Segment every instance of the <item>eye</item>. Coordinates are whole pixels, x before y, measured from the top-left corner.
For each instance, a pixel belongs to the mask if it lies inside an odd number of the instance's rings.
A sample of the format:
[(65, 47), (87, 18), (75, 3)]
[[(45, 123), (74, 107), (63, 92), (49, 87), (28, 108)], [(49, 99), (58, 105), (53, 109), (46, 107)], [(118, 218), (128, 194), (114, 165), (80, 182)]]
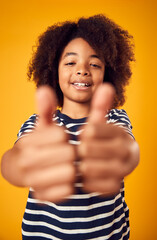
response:
[(97, 64), (93, 64), (95, 63), (89, 65), (93, 66), (91, 67), (97, 68), (101, 68), (101, 66)]
[(64, 65), (68, 65), (71, 66), (75, 64), (75, 62), (69, 62)]

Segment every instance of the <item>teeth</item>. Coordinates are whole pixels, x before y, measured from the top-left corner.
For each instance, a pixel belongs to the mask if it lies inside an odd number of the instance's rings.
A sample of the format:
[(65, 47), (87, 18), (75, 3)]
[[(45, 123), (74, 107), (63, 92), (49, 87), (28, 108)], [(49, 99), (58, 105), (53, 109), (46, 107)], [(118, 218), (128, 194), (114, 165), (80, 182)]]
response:
[(87, 83), (73, 83), (73, 85), (82, 87), (86, 87), (84, 86), (88, 87), (90, 85)]
[(74, 83), (74, 85), (84, 87), (85, 85), (85, 83)]

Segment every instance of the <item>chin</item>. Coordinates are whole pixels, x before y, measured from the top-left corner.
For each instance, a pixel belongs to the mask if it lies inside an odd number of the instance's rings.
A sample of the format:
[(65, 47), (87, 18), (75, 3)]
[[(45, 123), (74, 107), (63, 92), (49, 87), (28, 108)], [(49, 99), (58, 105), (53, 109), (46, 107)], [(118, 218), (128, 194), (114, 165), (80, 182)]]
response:
[(90, 99), (79, 99), (75, 100), (76, 103), (85, 104), (90, 104), (91, 100), (91, 97)]

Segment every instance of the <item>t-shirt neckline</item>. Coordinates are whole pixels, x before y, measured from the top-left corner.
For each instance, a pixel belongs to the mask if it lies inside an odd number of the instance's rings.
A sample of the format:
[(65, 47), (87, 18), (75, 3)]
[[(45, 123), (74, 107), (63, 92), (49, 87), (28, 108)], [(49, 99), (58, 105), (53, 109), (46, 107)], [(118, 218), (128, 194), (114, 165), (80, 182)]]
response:
[(75, 123), (82, 123), (86, 121), (87, 119), (87, 117), (85, 117), (77, 119), (72, 118), (65, 114), (61, 113), (62, 112), (58, 109), (56, 112), (56, 116), (57, 116), (62, 119), (63, 119), (67, 122), (72, 123), (70, 122)]

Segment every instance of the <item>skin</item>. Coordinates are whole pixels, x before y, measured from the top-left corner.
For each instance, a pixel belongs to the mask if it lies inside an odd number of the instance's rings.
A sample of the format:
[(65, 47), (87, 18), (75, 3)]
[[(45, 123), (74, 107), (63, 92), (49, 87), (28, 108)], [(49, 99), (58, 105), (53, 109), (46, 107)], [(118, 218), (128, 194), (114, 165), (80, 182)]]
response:
[[(63, 93), (63, 103), (62, 112), (73, 118), (79, 118), (88, 116), (90, 109), (91, 100), (95, 91), (99, 85), (103, 83), (105, 68), (105, 64), (103, 61), (94, 50), (84, 39), (80, 38), (76, 38), (69, 43), (65, 48), (61, 56), (58, 69), (59, 81), (60, 87)], [(91, 85), (85, 89), (81, 89), (75, 88), (73, 84), (74, 82), (84, 83), (88, 83)]]
[(106, 124), (104, 121), (104, 116), (112, 105), (114, 93), (114, 88), (107, 84), (105, 84), (98, 88), (93, 98), (91, 109), (89, 117), (88, 122), (89, 123), (84, 130), (83, 134), (80, 136), (81, 144), (78, 148), (78, 153), (81, 160), (79, 168), (83, 178), (85, 191), (90, 192), (98, 192), (104, 196), (110, 196), (114, 194), (119, 192), (121, 186), (121, 182), (123, 178), (132, 172), (139, 163), (139, 149), (138, 145), (129, 134), (126, 133), (123, 129), (112, 124)]
[[(122, 129), (111, 124), (107, 125), (104, 121), (104, 117), (108, 110), (111, 108), (114, 96), (114, 90), (112, 86), (108, 84), (102, 84), (105, 66), (103, 62), (87, 42), (80, 38), (71, 41), (64, 50), (60, 59), (58, 71), (59, 73), (59, 81), (64, 97), (62, 112), (73, 118), (79, 118), (89, 116), (88, 123), (80, 137), (81, 143), (78, 147), (73, 146), (68, 143), (68, 137), (64, 131), (64, 128), (56, 126), (52, 121), (51, 117), (56, 108), (56, 98), (54, 92), (48, 87), (40, 87), (37, 91), (36, 96), (37, 108), (40, 115), (38, 125), (34, 132), (20, 139), (14, 146), (3, 155), (1, 165), (2, 174), (8, 181), (17, 186), (30, 187), (34, 188), (34, 197), (43, 200), (58, 202), (62, 201), (74, 192), (74, 183), (76, 179), (76, 169), (74, 165), (74, 161), (79, 158), (80, 164), (77, 170), (82, 176), (85, 191), (90, 192), (98, 192), (104, 196), (111, 196), (119, 191), (121, 181), (124, 177), (132, 172), (138, 164), (139, 160), (139, 148), (137, 143)], [(91, 83), (90, 87), (83, 89), (72, 85), (71, 82), (78, 80), (81, 81), (86, 81)], [(101, 67), (95, 67), (98, 63)]]
[(17, 186), (26, 187), (32, 187), (34, 190), (34, 197), (42, 200), (46, 200), (56, 202), (60, 201), (67, 196), (73, 193), (73, 183), (75, 179), (75, 170), (73, 164), (76, 157), (75, 150), (72, 146), (68, 144), (68, 137), (65, 133), (63, 128), (56, 126), (52, 121), (52, 113), (56, 108), (55, 101), (56, 103), (56, 98), (54, 92), (50, 88), (46, 87), (42, 87), (37, 90), (36, 97), (37, 106), (40, 118), (39, 119), (38, 125), (34, 132), (20, 139), (14, 146), (14, 147), (5, 153), (2, 159), (2, 174), (8, 181)]

